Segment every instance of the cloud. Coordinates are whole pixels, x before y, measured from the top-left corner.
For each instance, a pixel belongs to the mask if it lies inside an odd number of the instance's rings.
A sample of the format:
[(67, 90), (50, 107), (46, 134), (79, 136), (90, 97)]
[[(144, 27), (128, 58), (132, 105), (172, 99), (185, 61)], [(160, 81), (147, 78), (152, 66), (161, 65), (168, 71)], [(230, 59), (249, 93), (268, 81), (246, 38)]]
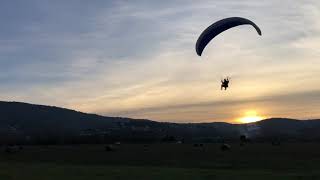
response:
[(129, 116), (139, 118), (145, 118), (152, 117), (157, 120), (164, 121), (193, 122), (227, 121), (232, 122), (246, 111), (251, 110), (255, 110), (261, 113), (260, 115), (268, 118), (275, 117), (280, 117), (310, 119), (319, 117), (320, 113), (313, 107), (317, 107), (320, 99), (320, 91), (310, 91), (308, 92), (304, 92), (285, 94), (255, 98), (250, 98), (226, 101), (222, 100), (218, 101), (207, 101), (194, 104), (190, 104), (172, 105), (153, 108), (144, 108), (127, 111), (118, 112), (115, 114), (120, 114), (124, 116)]
[[(96, 112), (108, 115), (140, 117), (175, 121), (184, 120), (228, 120), (244, 109), (253, 108), (252, 102), (257, 101), (261, 109), (274, 109), (267, 112), (279, 114), (277, 108), (288, 113), (284, 115), (300, 117), (299, 113), (295, 113), (291, 110), (308, 104), (309, 99), (306, 94), (320, 90), (314, 85), (319, 83), (319, 35), (320, 25), (317, 20), (320, 16), (317, 10), (320, 4), (316, 1), (266, 1), (262, 2), (250, 0), (242, 1), (163, 1), (159, 2), (141, 1), (90, 1), (90, 3), (82, 1), (34, 1), (22, 4), (13, 2), (4, 3), (0, 8), (0, 19), (3, 24), (0, 34), (0, 80), (2, 84), (0, 88), (1, 98), (4, 99), (69, 107), (88, 112)], [(195, 55), (194, 44), (201, 31), (216, 20), (230, 16), (242, 16), (251, 19), (259, 25), (262, 30), (262, 37), (258, 37), (251, 27), (245, 26), (232, 29), (214, 39), (206, 48), (203, 57)], [(227, 75), (232, 77), (231, 90), (222, 93), (219, 89), (220, 78)], [(293, 106), (289, 96), (278, 104), (278, 97), (284, 94), (295, 94), (301, 98), (302, 105)], [(265, 97), (274, 97), (267, 107), (262, 106)], [(311, 116), (316, 116), (315, 107), (310, 107)], [(227, 113), (224, 109), (231, 109)], [(285, 109), (285, 105), (291, 108)], [(313, 98), (316, 94), (311, 93)]]

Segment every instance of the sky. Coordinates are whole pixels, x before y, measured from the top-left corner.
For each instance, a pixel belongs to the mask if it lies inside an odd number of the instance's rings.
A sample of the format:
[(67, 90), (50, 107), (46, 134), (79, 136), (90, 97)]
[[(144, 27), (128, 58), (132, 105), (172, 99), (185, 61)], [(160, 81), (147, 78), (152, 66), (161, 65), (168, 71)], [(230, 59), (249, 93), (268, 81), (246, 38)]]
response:
[[(18, 101), (64, 107), (90, 113), (95, 113), (108, 116), (117, 116), (148, 119), (171, 122), (212, 122), (217, 121), (234, 122), (239, 118), (252, 111), (262, 117), (282, 117), (304, 119), (320, 118), (320, 0), (272, 0), (268, 1), (248, 0), (206, 0), (200, 1), (187, 0), (137, 1), (63, 0), (50, 1), (46, 0), (15, 0), (0, 2), (0, 99), (4, 101)], [(195, 43), (202, 31), (211, 24), (220, 19), (234, 16), (245, 17), (256, 23), (262, 31), (262, 36), (258, 36), (251, 26), (240, 26), (224, 32), (211, 41), (200, 58), (195, 51)], [(230, 88), (226, 91), (220, 91), (220, 79), (227, 76), (231, 77)]]

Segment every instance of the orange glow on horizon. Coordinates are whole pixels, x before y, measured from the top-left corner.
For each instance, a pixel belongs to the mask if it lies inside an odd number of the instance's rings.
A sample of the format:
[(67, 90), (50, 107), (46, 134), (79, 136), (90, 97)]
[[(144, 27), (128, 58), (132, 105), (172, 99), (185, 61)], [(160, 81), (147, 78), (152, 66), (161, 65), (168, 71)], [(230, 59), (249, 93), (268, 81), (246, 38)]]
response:
[(267, 118), (259, 115), (258, 115), (257, 111), (253, 110), (250, 110), (246, 112), (244, 116), (237, 119), (236, 118), (236, 122), (243, 123), (250, 123), (259, 121), (264, 119)]

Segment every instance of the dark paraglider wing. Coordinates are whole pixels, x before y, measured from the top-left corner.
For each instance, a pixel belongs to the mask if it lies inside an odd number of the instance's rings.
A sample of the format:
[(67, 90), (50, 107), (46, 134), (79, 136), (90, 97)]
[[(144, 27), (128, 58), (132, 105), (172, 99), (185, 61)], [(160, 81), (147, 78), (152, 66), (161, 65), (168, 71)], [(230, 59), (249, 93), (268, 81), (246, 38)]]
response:
[(205, 29), (199, 37), (196, 43), (196, 51), (199, 56), (201, 56), (202, 53), (207, 44), (216, 36), (222, 32), (236, 26), (243, 25), (250, 25), (254, 27), (259, 35), (261, 35), (261, 31), (259, 27), (256, 24), (249, 20), (244, 18), (238, 17), (231, 17), (229, 18), (223, 19), (216, 22), (211, 25), (206, 29)]

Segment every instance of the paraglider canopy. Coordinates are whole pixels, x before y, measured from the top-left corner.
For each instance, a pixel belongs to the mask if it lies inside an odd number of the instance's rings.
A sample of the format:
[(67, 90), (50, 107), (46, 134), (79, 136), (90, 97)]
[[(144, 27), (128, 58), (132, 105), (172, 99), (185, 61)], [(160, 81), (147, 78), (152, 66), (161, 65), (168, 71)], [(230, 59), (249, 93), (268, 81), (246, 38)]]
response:
[(249, 20), (244, 18), (238, 17), (229, 17), (231, 18), (226, 18), (218, 21), (209, 26), (207, 29), (205, 29), (199, 37), (196, 43), (196, 51), (199, 56), (201, 56), (202, 53), (207, 44), (216, 36), (222, 32), (236, 26), (243, 25), (250, 25), (254, 27), (259, 35), (261, 35), (261, 31), (259, 27), (256, 24)]

